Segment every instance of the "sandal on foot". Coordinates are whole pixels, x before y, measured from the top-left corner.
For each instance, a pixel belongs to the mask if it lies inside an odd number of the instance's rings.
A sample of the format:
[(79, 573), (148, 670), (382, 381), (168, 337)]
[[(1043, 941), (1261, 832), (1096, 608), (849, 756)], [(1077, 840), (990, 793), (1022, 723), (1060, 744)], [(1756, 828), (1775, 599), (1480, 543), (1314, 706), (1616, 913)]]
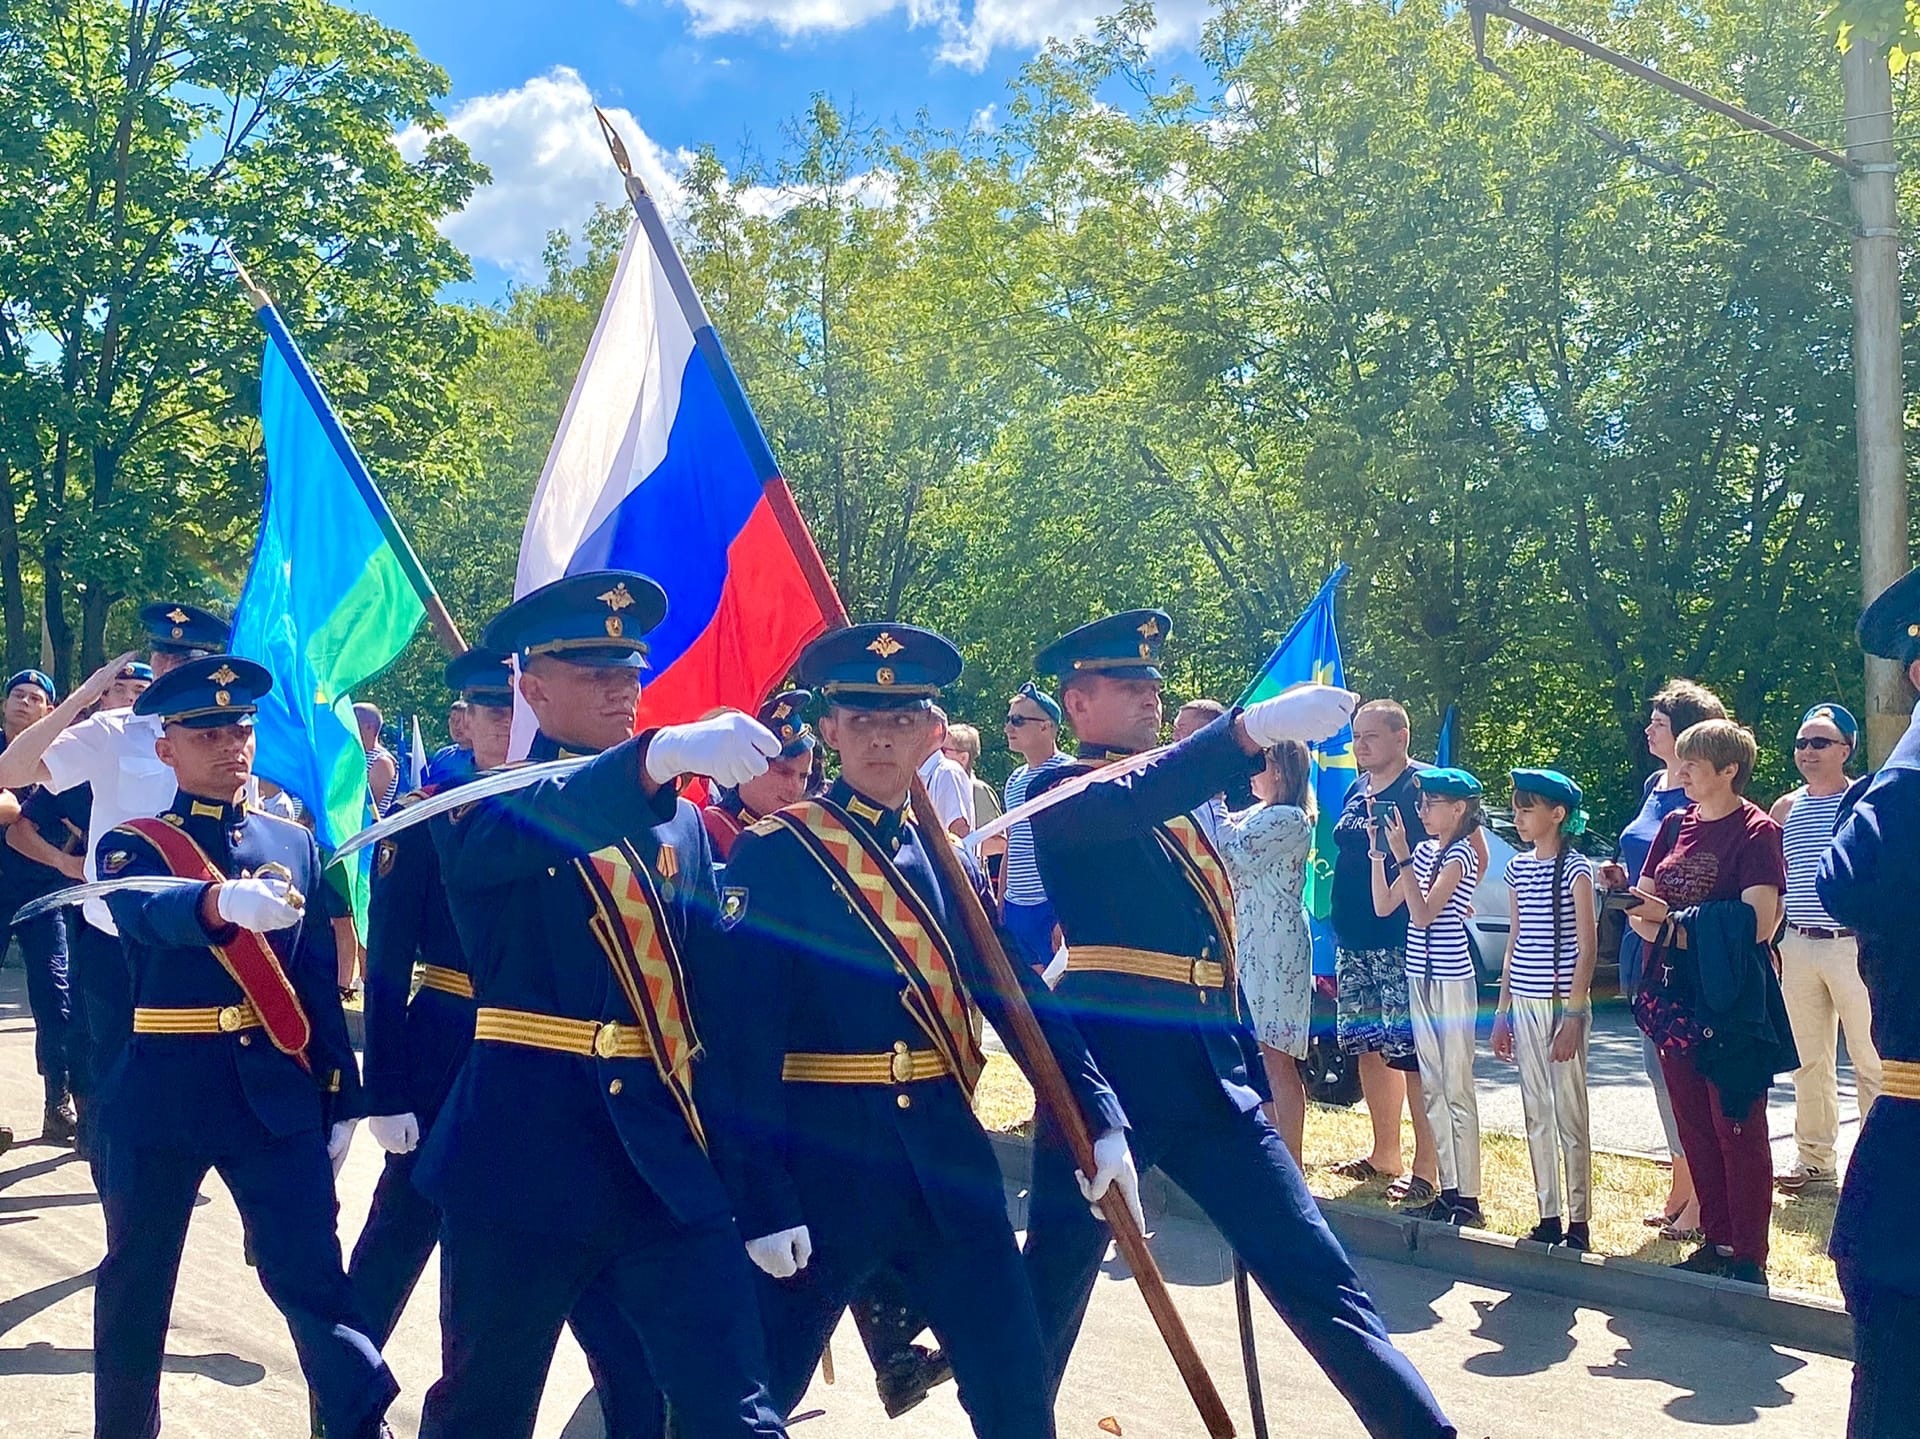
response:
[(1360, 1156), (1330, 1167), (1329, 1173), (1342, 1177), (1364, 1182), (1385, 1176), (1371, 1161), (1368, 1157)]
[(1684, 1206), (1682, 1210), (1669, 1213), (1655, 1213), (1644, 1216), (1643, 1221), (1644, 1225), (1651, 1228), (1662, 1229), (1673, 1226), (1684, 1212)]
[(1390, 1201), (1410, 1207), (1421, 1207), (1431, 1202), (1439, 1195), (1435, 1186), (1423, 1178), (1413, 1175), (1406, 1175), (1389, 1185), (1385, 1197)]
[(1682, 1243), (1699, 1243), (1705, 1240), (1704, 1231), (1697, 1226), (1689, 1228), (1682, 1228), (1676, 1223), (1670, 1223), (1659, 1230), (1659, 1237), (1665, 1240)]

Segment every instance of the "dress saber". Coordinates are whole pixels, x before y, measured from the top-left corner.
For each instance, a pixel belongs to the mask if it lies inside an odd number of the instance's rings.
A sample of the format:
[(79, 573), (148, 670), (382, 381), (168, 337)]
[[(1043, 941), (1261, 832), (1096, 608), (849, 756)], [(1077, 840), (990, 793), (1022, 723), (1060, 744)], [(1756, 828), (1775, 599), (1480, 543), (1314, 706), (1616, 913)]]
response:
[(555, 760), (509, 768), (481, 776), (407, 806), (358, 831), (339, 846), (327, 862), (336, 863), (373, 844), (434, 817), (481, 800), (513, 792), (549, 779), (564, 777), (585, 765), (590, 757)]
[(202, 882), (171, 876), (130, 876), (123, 878), (91, 881), (54, 891), (26, 903), (15, 912), (10, 923), (16, 926), (58, 909), (80, 905), (89, 900), (126, 892), (161, 893), (180, 888), (198, 887)]
[(964, 842), (971, 853), (978, 845), (1009, 830), (1015, 824), (1029, 820), (1036, 814), (1080, 793), (1092, 784), (1114, 781), (1137, 773), (1172, 749), (1173, 745), (1165, 745), (1118, 760), (1059, 784), (970, 832)]

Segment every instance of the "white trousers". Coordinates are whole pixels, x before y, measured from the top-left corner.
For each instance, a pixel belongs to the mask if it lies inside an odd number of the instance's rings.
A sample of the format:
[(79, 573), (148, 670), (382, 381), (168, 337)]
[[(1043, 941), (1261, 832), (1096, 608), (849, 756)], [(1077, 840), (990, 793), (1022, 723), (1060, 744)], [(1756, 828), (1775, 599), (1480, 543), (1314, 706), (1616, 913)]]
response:
[(1473, 1070), (1477, 987), (1473, 979), (1429, 980), (1409, 976), (1409, 1008), (1426, 1114), (1435, 1136), (1440, 1188), (1457, 1190), (1463, 1198), (1479, 1198), (1481, 1164), (1479, 1122)]
[[(1590, 1142), (1587, 1082), (1587, 1024), (1582, 1024), (1578, 1047), (1573, 1059), (1556, 1063), (1552, 1058), (1555, 1000), (1514, 995), (1510, 1003), (1515, 1057), (1520, 1083), (1525, 1128), (1540, 1217), (1582, 1223), (1590, 1221), (1592, 1151)], [(1562, 1205), (1561, 1170), (1564, 1161), (1567, 1205)]]
[(1801, 1065), (1793, 1074), (1795, 1093), (1795, 1136), (1800, 1165), (1833, 1171), (1840, 1124), (1837, 1083), (1837, 1038), (1842, 1027), (1854, 1069), (1859, 1113), (1863, 1120), (1882, 1087), (1882, 1066), (1871, 1036), (1870, 999), (1858, 968), (1857, 941), (1853, 938), (1815, 939), (1788, 927), (1780, 942), (1782, 991)]

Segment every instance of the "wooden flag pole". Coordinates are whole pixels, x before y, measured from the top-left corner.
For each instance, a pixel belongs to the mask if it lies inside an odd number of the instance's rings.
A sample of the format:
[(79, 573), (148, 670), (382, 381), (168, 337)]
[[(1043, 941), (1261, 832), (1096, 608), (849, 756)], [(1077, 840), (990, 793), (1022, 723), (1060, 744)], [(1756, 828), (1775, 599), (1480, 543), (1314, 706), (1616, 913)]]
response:
[[(1012, 964), (953, 844), (941, 842), (946, 832), (923, 781), (916, 774), (910, 796), (914, 817), (945, 890), (957, 907), (967, 935), (1005, 1001), (1012, 1038), (1032, 1067), (1031, 1077), (1039, 1102), (1063, 1132), (1075, 1163), (1083, 1174), (1094, 1174), (1093, 1139), (1063, 1073), (1022, 990)], [(1172, 1300), (1144, 1236), (1117, 1185), (1110, 1185), (1100, 1204), (1121, 1255), (1126, 1262), (1212, 1439), (1233, 1439), (1235, 1426)]]

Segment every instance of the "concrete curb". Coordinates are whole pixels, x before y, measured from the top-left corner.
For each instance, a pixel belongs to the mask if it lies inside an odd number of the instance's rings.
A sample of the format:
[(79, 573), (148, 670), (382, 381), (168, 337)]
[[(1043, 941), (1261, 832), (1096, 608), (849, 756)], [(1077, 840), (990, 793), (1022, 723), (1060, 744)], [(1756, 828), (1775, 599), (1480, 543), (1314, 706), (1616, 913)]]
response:
[[(1698, 1276), (1630, 1259), (1573, 1252), (1507, 1236), (1413, 1219), (1373, 1206), (1322, 1199), (1321, 1210), (1349, 1253), (1420, 1267), (1503, 1288), (1522, 1288), (1553, 1294), (1601, 1311), (1633, 1309), (1756, 1335), (1779, 1344), (1848, 1359), (1853, 1355), (1852, 1322), (1842, 1306), (1817, 1299), (1773, 1294), (1727, 1280)], [(1032, 1141), (1025, 1136), (995, 1135), (993, 1144), (1007, 1182), (1016, 1226), (1022, 1223), (1032, 1167)], [(1156, 1170), (1142, 1177), (1142, 1202), (1149, 1219), (1165, 1217), (1207, 1222), (1196, 1204)]]

